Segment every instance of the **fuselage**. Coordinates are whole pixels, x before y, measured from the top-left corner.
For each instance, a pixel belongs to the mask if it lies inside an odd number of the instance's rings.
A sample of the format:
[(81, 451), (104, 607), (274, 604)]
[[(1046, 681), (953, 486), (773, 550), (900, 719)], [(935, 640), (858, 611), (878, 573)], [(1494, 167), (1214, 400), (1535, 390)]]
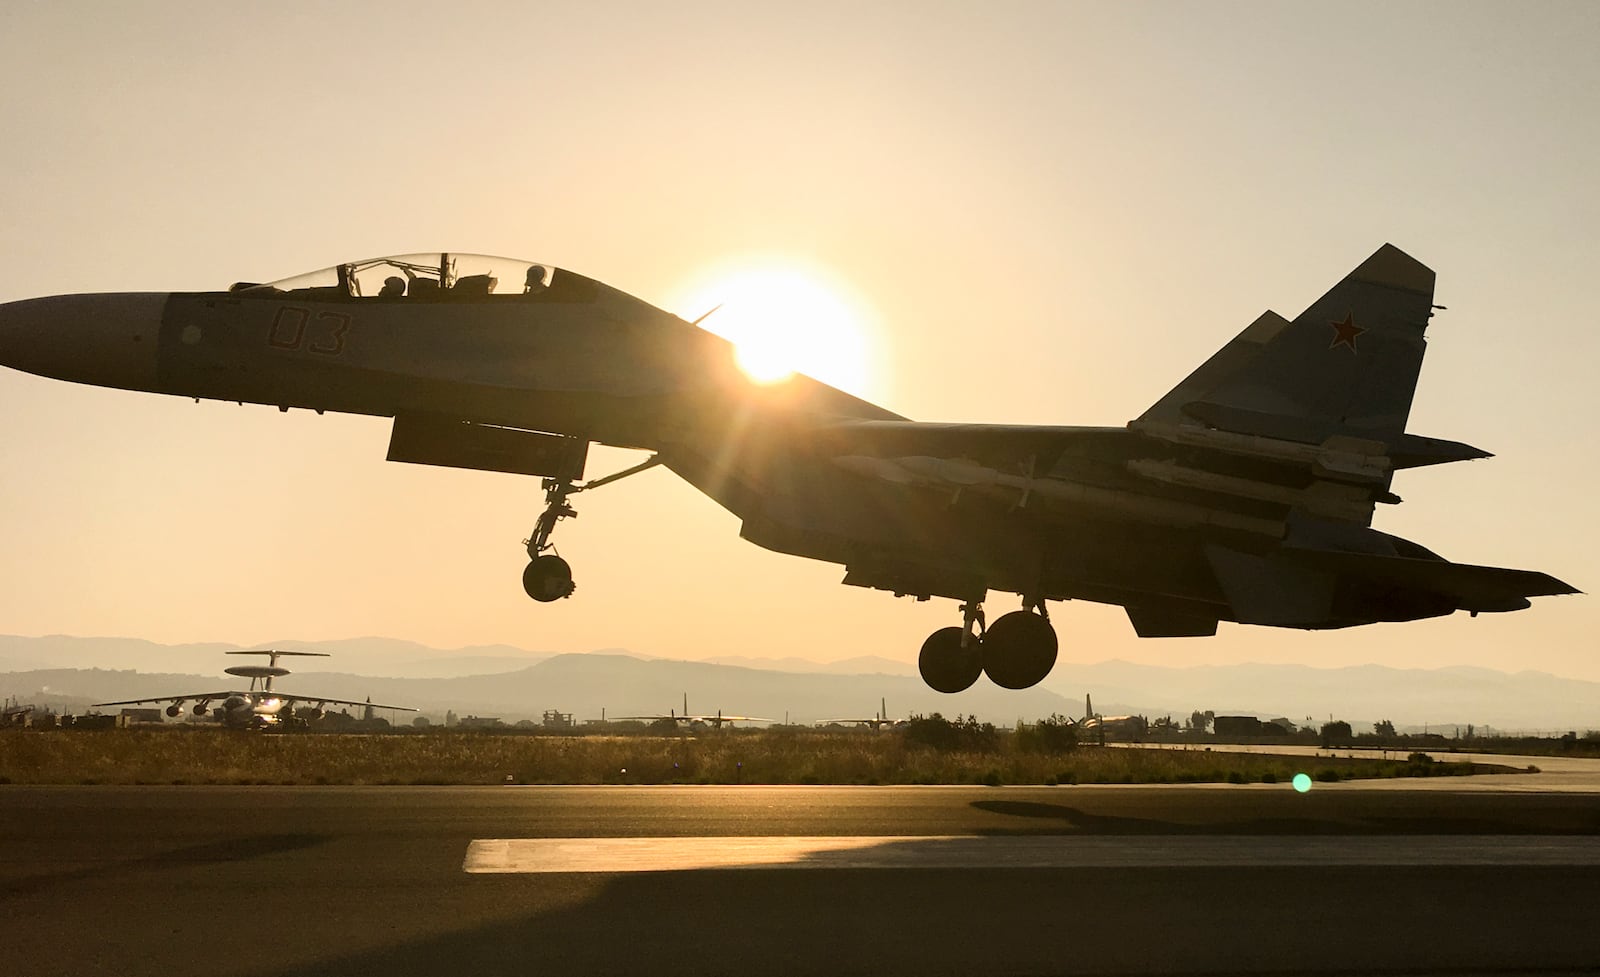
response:
[(218, 707), (221, 720), (225, 725), (243, 728), (277, 725), (280, 721), (280, 714), (287, 705), (286, 701), (267, 692), (233, 695), (224, 700)]
[[(964, 597), (988, 589), (1117, 602), (1156, 574), (1169, 597), (1211, 605), (1221, 600), (1196, 550), (1173, 550), (1171, 531), (1249, 536), (1264, 523), (1245, 514), (1218, 515), (1209, 504), (1165, 501), (1151, 491), (1144, 506), (1113, 503), (1116, 490), (1151, 490), (1116, 470), (1139, 438), (1124, 429), (1101, 429), (1093, 456), (1037, 455), (1032, 489), (986, 484), (961, 493), (897, 484), (850, 460), (843, 423), (904, 420), (896, 414), (804, 376), (765, 386), (745, 378), (727, 341), (635, 298), (579, 276), (559, 273), (566, 286), (535, 298), (496, 294), (468, 302), (343, 297), (264, 289), (206, 293), (131, 293), (61, 296), (6, 305), (2, 316), (7, 332), (62, 337), (7, 360), (32, 372), (71, 380), (186, 397), (381, 416), (450, 418), (657, 452), (668, 467), (744, 520), (744, 538), (773, 550), (850, 566), (852, 583), (920, 596)], [(1088, 467), (1092, 479), (1066, 482), (1058, 476)], [(1031, 493), (1031, 509), (1017, 503)]]

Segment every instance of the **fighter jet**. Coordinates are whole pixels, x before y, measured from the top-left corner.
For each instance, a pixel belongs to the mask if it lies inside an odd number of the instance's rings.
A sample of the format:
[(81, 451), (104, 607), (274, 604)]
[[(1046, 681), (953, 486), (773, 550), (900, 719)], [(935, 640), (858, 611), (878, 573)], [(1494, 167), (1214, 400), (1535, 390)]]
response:
[[(167, 702), (166, 715), (175, 719), (182, 714), (185, 703), (193, 701), (192, 714), (199, 718), (211, 711), (213, 701), (220, 721), (229, 726), (241, 728), (261, 728), (279, 725), (286, 709), (300, 719), (318, 719), (328, 704), (358, 706), (368, 709), (416, 710), (409, 707), (394, 706), (317, 696), (288, 694), (273, 690), (273, 679), (291, 674), (290, 670), (277, 665), (280, 656), (309, 656), (328, 657), (327, 653), (267, 650), (226, 652), (231, 655), (268, 655), (269, 665), (245, 665), (228, 667), (224, 671), (228, 674), (251, 679), (248, 690), (227, 690), (93, 704), (95, 708)], [(315, 703), (305, 708), (297, 708), (298, 703)]]
[[(1523, 609), (1532, 597), (1577, 591), (1543, 572), (1452, 563), (1419, 544), (1371, 528), (1375, 507), (1401, 501), (1390, 489), (1397, 470), (1490, 457), (1477, 447), (1405, 432), (1433, 305), (1434, 271), (1386, 244), (1291, 321), (1267, 311), (1125, 428), (919, 423), (802, 375), (765, 387), (743, 376), (729, 342), (610, 286), (548, 265), (465, 254), (433, 253), (353, 262), (290, 279), (211, 292), (83, 293), (0, 305), (0, 363), (47, 377), (182, 396), (393, 417), (389, 460), (541, 476), (547, 504), (526, 541), (525, 591), (538, 602), (572, 597), (572, 571), (550, 542), (559, 521), (574, 515), (573, 496), (661, 464), (741, 518), (743, 538), (772, 550), (843, 565), (844, 584), (959, 603), (961, 624), (938, 629), (920, 647), (920, 674), (933, 689), (953, 694), (984, 676), (1009, 690), (1031, 687), (1051, 671), (1059, 649), (1047, 602), (1077, 599), (1120, 605), (1141, 637), (1211, 636), (1222, 621), (1307, 630)], [(652, 451), (642, 465), (584, 482), (591, 442)], [(1021, 606), (988, 623), (983, 607), (991, 591), (1018, 595)]]

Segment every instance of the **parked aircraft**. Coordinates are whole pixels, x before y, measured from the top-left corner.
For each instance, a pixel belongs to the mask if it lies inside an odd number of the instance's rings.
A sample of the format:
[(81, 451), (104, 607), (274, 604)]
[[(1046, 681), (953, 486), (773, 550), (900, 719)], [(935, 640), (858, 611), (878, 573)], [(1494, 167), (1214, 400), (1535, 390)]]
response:
[(719, 729), (725, 724), (740, 722), (752, 722), (771, 723), (775, 720), (756, 717), (729, 715), (724, 716), (720, 709), (714, 715), (704, 714), (690, 714), (687, 705), (687, 693), (683, 698), (683, 710), (681, 714), (671, 709), (667, 715), (650, 715), (615, 717), (612, 721), (635, 721), (654, 722), (669, 721), (676, 724), (694, 726), (710, 726)]
[(1146, 717), (1134, 715), (1105, 716), (1094, 711), (1091, 694), (1086, 694), (1084, 717), (1075, 724), (1079, 729), (1103, 737), (1108, 733), (1134, 736), (1143, 735), (1148, 727)]
[[(1046, 602), (1079, 599), (1121, 605), (1141, 637), (1211, 636), (1222, 622), (1321, 630), (1446, 615), (1527, 609), (1530, 597), (1578, 592), (1543, 572), (1452, 563), (1419, 544), (1370, 528), (1376, 505), (1401, 501), (1390, 489), (1396, 470), (1489, 457), (1470, 445), (1405, 433), (1433, 305), (1434, 271), (1386, 244), (1292, 321), (1267, 311), (1125, 428), (918, 423), (802, 375), (761, 386), (740, 373), (730, 343), (627, 294), (572, 272), (503, 258), (447, 253), (368, 259), (281, 281), (199, 293), (121, 293), (55, 296), (0, 305), (0, 363), (48, 377), (165, 394), (394, 417), (389, 460), (542, 476), (547, 504), (526, 541), (525, 591), (538, 602), (571, 597), (572, 571), (550, 541), (577, 494), (662, 464), (741, 518), (744, 538), (773, 550), (844, 565), (844, 584), (959, 602), (962, 623), (930, 634), (919, 652), (922, 678), (937, 691), (960, 692), (984, 674), (1003, 688), (1029, 688), (1049, 674), (1059, 647)], [(641, 465), (597, 479), (582, 481), (591, 442), (653, 451)], [(983, 606), (991, 590), (1019, 595), (1022, 606), (988, 623)]]
[(13, 696), (7, 698), (0, 706), (0, 726), (20, 725), (25, 723), (28, 715), (37, 708), (32, 704), (21, 704), (17, 697)]
[[(417, 711), (409, 707), (385, 705), (326, 697), (283, 693), (273, 689), (273, 679), (291, 674), (290, 670), (276, 664), (281, 656), (307, 656), (328, 657), (326, 653), (275, 650), (227, 651), (231, 655), (268, 655), (269, 665), (248, 665), (228, 667), (224, 671), (228, 674), (251, 679), (248, 690), (228, 690), (93, 704), (95, 708), (168, 702), (165, 715), (174, 718), (181, 716), (185, 702), (194, 702), (191, 713), (199, 718), (211, 711), (213, 701), (220, 720), (226, 725), (238, 727), (260, 727), (278, 725), (286, 710), (299, 718), (314, 720), (321, 717), (327, 705), (359, 706), (364, 708)], [(315, 703), (305, 708), (299, 708), (299, 703)]]
[(886, 699), (880, 699), (880, 709), (874, 717), (864, 718), (845, 718), (825, 719), (817, 721), (816, 726), (841, 725), (851, 724), (871, 727), (876, 732), (884, 726), (899, 726), (905, 724), (906, 720), (892, 720), (887, 717)]

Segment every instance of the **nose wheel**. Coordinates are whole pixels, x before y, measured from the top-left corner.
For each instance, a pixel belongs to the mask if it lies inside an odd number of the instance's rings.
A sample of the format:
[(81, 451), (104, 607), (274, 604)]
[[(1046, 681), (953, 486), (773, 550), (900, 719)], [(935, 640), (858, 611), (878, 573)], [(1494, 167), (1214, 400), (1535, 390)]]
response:
[(558, 522), (565, 518), (575, 518), (578, 514), (568, 501), (571, 495), (596, 488), (661, 464), (660, 456), (653, 456), (641, 464), (609, 476), (581, 484), (566, 478), (546, 478), (542, 480), (546, 505), (524, 545), (530, 561), (522, 575), (523, 588), (530, 598), (543, 604), (570, 597), (576, 591), (570, 565), (555, 552), (551, 537)]
[(987, 627), (980, 600), (962, 604), (963, 627), (946, 627), (932, 633), (923, 644), (919, 656), (919, 670), (926, 684), (936, 691), (949, 694), (967, 690), (982, 672), (1002, 688), (1018, 690), (1035, 686), (1049, 674), (1057, 658), (1059, 641), (1041, 600), (1025, 599), (1024, 609), (1005, 614)]
[(547, 554), (534, 557), (524, 570), (522, 579), (525, 592), (535, 601), (546, 603), (568, 597), (576, 590), (569, 564), (558, 555)]

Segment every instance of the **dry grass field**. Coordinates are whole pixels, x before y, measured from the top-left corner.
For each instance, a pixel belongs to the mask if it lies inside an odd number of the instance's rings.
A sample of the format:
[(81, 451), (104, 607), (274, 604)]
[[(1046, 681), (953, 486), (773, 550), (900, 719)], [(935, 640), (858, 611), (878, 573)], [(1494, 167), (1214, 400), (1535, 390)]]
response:
[(1009, 732), (928, 740), (900, 729), (878, 733), (786, 730), (745, 730), (672, 735), (536, 735), (442, 731), (386, 735), (266, 734), (193, 727), (70, 732), (0, 731), (0, 784), (360, 784), (383, 785), (464, 784), (999, 784), (1287, 782), (1300, 772), (1319, 780), (1468, 774), (1491, 769), (1463, 764), (1366, 758), (1296, 757), (1197, 750), (1148, 750), (1041, 743)]

